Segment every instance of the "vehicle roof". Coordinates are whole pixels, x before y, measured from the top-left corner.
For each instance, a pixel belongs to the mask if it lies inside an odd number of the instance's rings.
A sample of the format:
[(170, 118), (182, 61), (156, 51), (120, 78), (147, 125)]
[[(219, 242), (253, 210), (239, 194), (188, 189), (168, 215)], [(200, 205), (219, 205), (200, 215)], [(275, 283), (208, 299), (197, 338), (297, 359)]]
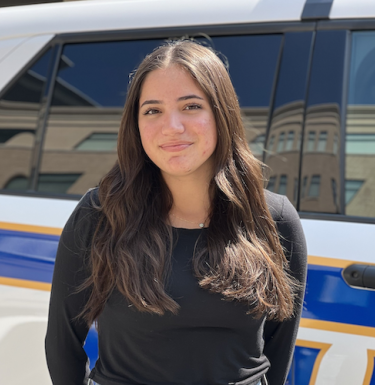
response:
[[(0, 40), (46, 34), (52, 34), (99, 31), (111, 31), (133, 29), (204, 25), (219, 25), (245, 23), (260, 23), (273, 22), (300, 21), (305, 4), (315, 2), (311, 0), (188, 0), (87, 0), (80, 1), (9, 7), (0, 9)], [(333, 2), (329, 15), (330, 19), (355, 18), (364, 18), (375, 17), (375, 0), (327, 0)]]

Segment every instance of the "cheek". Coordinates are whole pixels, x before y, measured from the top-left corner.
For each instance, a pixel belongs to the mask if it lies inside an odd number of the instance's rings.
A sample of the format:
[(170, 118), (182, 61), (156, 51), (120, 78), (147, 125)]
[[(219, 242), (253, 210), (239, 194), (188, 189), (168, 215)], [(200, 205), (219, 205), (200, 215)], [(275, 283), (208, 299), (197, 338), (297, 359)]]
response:
[(208, 154), (209, 157), (212, 154), (216, 148), (217, 142), (217, 131), (215, 123), (211, 120), (207, 120), (203, 122), (202, 123), (198, 129), (199, 133), (204, 139), (203, 144), (204, 142), (204, 146), (203, 153), (204, 155)]

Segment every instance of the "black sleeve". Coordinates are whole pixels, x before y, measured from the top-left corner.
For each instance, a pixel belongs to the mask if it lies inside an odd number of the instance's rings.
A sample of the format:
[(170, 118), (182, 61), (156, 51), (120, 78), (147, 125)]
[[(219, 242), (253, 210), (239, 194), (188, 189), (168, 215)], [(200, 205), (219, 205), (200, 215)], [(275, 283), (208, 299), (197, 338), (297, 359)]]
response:
[(276, 220), (276, 223), (280, 238), (281, 243), (286, 252), (286, 256), (290, 264), (290, 273), (301, 283), (301, 287), (297, 294), (295, 305), (295, 315), (290, 319), (283, 322), (267, 321), (265, 325), (264, 338), (265, 342), (264, 353), (270, 362), (271, 366), (266, 376), (268, 380), (269, 385), (284, 385), (292, 359), (302, 309), (306, 279), (307, 261), (307, 252), (305, 239), (301, 223), (298, 214), (287, 198), (283, 197), (282, 207), (280, 215)]
[(88, 269), (85, 262), (89, 254), (90, 242), (95, 226), (96, 211), (91, 204), (91, 196), (92, 190), (83, 197), (70, 217), (63, 230), (60, 240), (56, 257), (51, 293), (48, 324), (45, 344), (47, 363), (51, 378), (54, 385), (80, 385), (86, 383), (88, 375), (88, 359), (83, 347), (87, 335), (90, 327), (81, 319), (76, 318), (83, 308), (90, 294), (88, 289), (77, 293), (77, 288), (88, 276)]

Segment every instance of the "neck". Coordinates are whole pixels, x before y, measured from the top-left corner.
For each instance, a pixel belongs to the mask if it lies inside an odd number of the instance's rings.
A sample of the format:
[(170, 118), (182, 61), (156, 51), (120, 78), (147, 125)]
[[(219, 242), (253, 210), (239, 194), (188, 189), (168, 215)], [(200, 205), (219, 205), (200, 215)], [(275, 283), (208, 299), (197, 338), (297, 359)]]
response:
[(203, 222), (204, 227), (208, 226), (208, 217), (210, 210), (211, 201), (209, 191), (209, 180), (203, 180), (195, 178), (183, 177), (185, 178), (164, 176), (163, 177), (173, 197), (173, 205), (170, 211), (169, 220), (172, 226), (176, 227), (191, 228), (199, 228)]

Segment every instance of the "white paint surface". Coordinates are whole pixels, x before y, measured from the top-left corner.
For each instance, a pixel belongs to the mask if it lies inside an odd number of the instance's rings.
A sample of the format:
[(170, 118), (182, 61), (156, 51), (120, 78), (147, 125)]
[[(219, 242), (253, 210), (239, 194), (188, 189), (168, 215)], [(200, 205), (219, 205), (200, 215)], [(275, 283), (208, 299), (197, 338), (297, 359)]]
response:
[(112, 1), (88, 1), (68, 2), (52, 4), (43, 4), (9, 8), (0, 10), (0, 39), (4, 38), (45, 34), (113, 30), (201, 25), (206, 25), (279, 21), (295, 21), (300, 19), (305, 0), (209, 0), (142, 0)]
[(19, 45), (25, 41), (27, 39), (25, 38), (12, 38), (14, 39), (0, 40), (0, 62), (13, 50)]
[(53, 38), (53, 35), (43, 35), (29, 38), (24, 41), (13, 49), (0, 63), (0, 90), (9, 83), (18, 72)]
[(330, 15), (330, 19), (342, 19), (365, 18), (375, 18), (375, 0), (361, 0), (357, 1), (351, 0), (334, 0), (331, 10)]

